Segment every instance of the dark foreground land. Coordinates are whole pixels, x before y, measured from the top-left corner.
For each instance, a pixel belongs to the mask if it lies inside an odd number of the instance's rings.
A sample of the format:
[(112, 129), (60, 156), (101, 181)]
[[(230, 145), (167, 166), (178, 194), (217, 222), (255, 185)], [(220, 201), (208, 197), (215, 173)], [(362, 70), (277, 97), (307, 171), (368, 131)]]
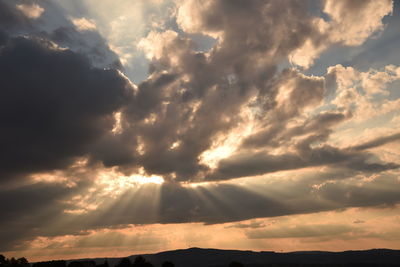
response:
[[(169, 251), (154, 254), (136, 255), (130, 256), (126, 258), (107, 258), (85, 259), (62, 261), (39, 262), (31, 264), (34, 267), (141, 267), (243, 267), (302, 267), (304, 266), (317, 267), (327, 266), (332, 267), (352, 266), (369, 267), (386, 267), (400, 266), (400, 250), (378, 249), (359, 251), (331, 252), (313, 251), (283, 253), (269, 252), (261, 252), (230, 250), (191, 248), (190, 249)], [(7, 265), (0, 262), (0, 267), (24, 267), (24, 265), (12, 264), (9, 261)]]

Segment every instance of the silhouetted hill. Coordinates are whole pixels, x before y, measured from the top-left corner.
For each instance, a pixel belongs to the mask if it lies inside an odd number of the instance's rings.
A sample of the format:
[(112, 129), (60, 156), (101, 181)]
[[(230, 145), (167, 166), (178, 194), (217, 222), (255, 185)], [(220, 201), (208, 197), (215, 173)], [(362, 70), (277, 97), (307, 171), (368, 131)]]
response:
[[(176, 267), (227, 267), (230, 262), (235, 261), (243, 263), (247, 267), (267, 267), (312, 266), (333, 266), (337, 267), (344, 266), (376, 267), (395, 266), (400, 266), (400, 250), (376, 249), (361, 251), (328, 252), (320, 251), (302, 251), (286, 253), (242, 251), (236, 250), (203, 249), (199, 248), (190, 248), (186, 249), (162, 252), (154, 254), (142, 254), (144, 258), (154, 264), (154, 266), (161, 266), (162, 262), (166, 261), (170, 261), (174, 263)], [(97, 258), (93, 260), (98, 264), (102, 263), (107, 259), (111, 267), (115, 265), (119, 262), (120, 258)], [(137, 255), (133, 255), (128, 257), (132, 263)]]

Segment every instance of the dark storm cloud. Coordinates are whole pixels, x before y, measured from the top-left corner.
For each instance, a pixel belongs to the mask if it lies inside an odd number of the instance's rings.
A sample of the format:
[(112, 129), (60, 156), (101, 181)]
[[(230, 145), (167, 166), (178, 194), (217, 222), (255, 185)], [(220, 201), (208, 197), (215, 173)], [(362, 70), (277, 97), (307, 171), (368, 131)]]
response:
[[(109, 47), (105, 39), (94, 29), (81, 30), (72, 23), (72, 19), (55, 1), (44, 1), (30, 0), (32, 1), (18, 0), (14, 1), (10, 0), (2, 0), (0, 3), (0, 34), (3, 38), (0, 37), (0, 43), (6, 36), (13, 37), (20, 35), (32, 35), (41, 37), (52, 41), (63, 47), (66, 47), (78, 53), (83, 54), (90, 59), (91, 63), (99, 67), (113, 67), (122, 68), (118, 57)], [(38, 7), (41, 11), (40, 16), (36, 18), (30, 18), (17, 8), (20, 6), (26, 6), (26, 8)], [(78, 18), (85, 19), (83, 16)]]
[[(2, 146), (0, 176), (0, 180), (9, 180), (14, 177), (27, 175), (31, 173), (66, 168), (78, 157), (96, 153), (95, 144), (109, 134), (115, 122), (112, 114), (122, 108), (133, 97), (133, 88), (127, 79), (114, 69), (95, 68), (98, 66), (112, 66), (120, 68), (120, 64), (115, 54), (111, 52), (103, 38), (94, 30), (79, 31), (66, 16), (61, 8), (51, 1), (13, 1), (1, 0), (0, 32), (2, 43), (0, 50), (0, 70), (2, 74), (0, 78), (0, 122), (3, 129), (0, 134), (0, 141)], [(18, 9), (18, 5), (36, 6), (41, 9), (40, 17), (30, 18)]]
[[(54, 184), (40, 183), (32, 184), (26, 181), (16, 182), (15, 178), (29, 178), (33, 173), (49, 171), (56, 169), (67, 169), (78, 157), (90, 155), (96, 143), (111, 131), (114, 123), (113, 113), (117, 111), (131, 98), (133, 93), (131, 85), (117, 70), (95, 68), (92, 53), (77, 49), (73, 51), (66, 46), (68, 42), (61, 38), (60, 32), (66, 30), (62, 27), (54, 32), (50, 28), (42, 27), (49, 18), (68, 28), (68, 34), (73, 34), (74, 43), (84, 36), (73, 29), (72, 25), (59, 8), (48, 1), (37, 1), (43, 13), (37, 18), (30, 18), (17, 9), (17, 4), (31, 5), (37, 2), (19, 1), (0, 1), (0, 122), (1, 126), (0, 139), (1, 152), (0, 157), (0, 181), (1, 185), (0, 204), (2, 212), (1, 221), (1, 250), (6, 250), (21, 244), (18, 242), (43, 235), (57, 235), (64, 233), (80, 234), (80, 226), (75, 225), (73, 229), (67, 227), (62, 229), (49, 226), (43, 227), (45, 223), (52, 222), (63, 215), (63, 210), (71, 207), (66, 201), (86, 188), (90, 183), (91, 177), (84, 177), (85, 182), (79, 182), (80, 174), (68, 171), (64, 173), (71, 181), (76, 180), (79, 184), (68, 189), (63, 181)], [(95, 44), (105, 42), (95, 33), (91, 33)], [(103, 46), (98, 54), (106, 55), (107, 51)], [(83, 44), (88, 44), (91, 40), (84, 40)]]
[(4, 31), (14, 29), (20, 25), (27, 23), (28, 23), (29, 20), (21, 14), (21, 12), (11, 6), (13, 4), (8, 1), (0, 1), (0, 29)]
[(69, 50), (58, 49), (51, 42), (34, 38), (17, 37), (10, 39), (0, 52), (0, 71), (2, 75), (0, 79), (1, 92), (0, 103), (0, 122), (3, 129), (0, 134), (2, 152), (0, 158), (2, 163), (1, 178), (6, 179), (14, 173), (26, 173), (67, 167), (77, 156), (84, 156), (90, 152), (90, 147), (103, 135), (112, 129), (114, 122), (112, 114), (120, 108), (130, 97), (131, 89), (127, 81), (115, 70), (105, 70), (93, 68), (86, 58)]

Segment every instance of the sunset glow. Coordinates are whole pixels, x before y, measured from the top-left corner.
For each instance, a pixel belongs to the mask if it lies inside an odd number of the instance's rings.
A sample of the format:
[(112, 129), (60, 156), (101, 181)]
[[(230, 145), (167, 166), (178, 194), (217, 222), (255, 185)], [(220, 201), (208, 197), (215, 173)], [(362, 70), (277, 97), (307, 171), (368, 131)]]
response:
[(53, 0), (0, 0), (0, 253), (9, 257), (27, 257), (30, 262), (45, 260), (111, 257), (119, 257), (193, 247), (263, 251), (337, 251), (381, 248), (400, 249), (400, 0), (163, 0), (87, 0), (75, 1)]

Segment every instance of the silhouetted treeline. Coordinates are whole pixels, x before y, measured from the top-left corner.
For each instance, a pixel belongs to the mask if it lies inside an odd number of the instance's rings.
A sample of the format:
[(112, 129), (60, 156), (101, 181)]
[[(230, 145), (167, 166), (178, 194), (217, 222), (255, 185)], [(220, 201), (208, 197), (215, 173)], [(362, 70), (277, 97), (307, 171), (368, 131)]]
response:
[[(0, 267), (110, 267), (108, 261), (106, 260), (101, 264), (96, 264), (96, 262), (92, 260), (84, 261), (72, 261), (68, 263), (64, 260), (57, 260), (38, 262), (30, 264), (27, 259), (23, 257), (16, 259), (13, 257), (9, 259), (4, 256), (0, 254)], [(132, 264), (129, 258), (122, 258), (119, 262), (115, 267), (156, 267), (142, 256), (137, 256)], [(171, 261), (166, 261), (162, 263), (161, 267), (176, 267)]]
[[(236, 266), (239, 267), (291, 267), (399, 267), (400, 265), (400, 264), (370, 263), (344, 263), (340, 264), (334, 263), (271, 263), (267, 264), (253, 263), (254, 264), (238, 265)], [(213, 266), (216, 267), (225, 267), (225, 265), (216, 265), (218, 266)], [(232, 267), (237, 265), (229, 265), (229, 267)]]
[(4, 256), (5, 255), (0, 255), (0, 266), (3, 267), (28, 267), (30, 266), (28, 260), (25, 258), (24, 257), (16, 259), (13, 257), (9, 259)]
[[(41, 262), (30, 264), (25, 257), (16, 259), (14, 257), (10, 258), (0, 255), (0, 267), (174, 267), (176, 265), (171, 261), (166, 261), (166, 257), (163, 261), (156, 261), (158, 266), (153, 265), (150, 261), (146, 260), (143, 256), (137, 256), (132, 263), (130, 258), (121, 258), (117, 263), (115, 262), (110, 266), (107, 260), (101, 263), (97, 259), (97, 265), (95, 260), (81, 260), (71, 261), (57, 260)], [(213, 267), (389, 267), (400, 266), (400, 262), (395, 261), (387, 262), (377, 262), (373, 263), (369, 262), (358, 262), (349, 260), (346, 262), (335, 262), (332, 258), (328, 261), (322, 262), (309, 262), (293, 261), (294, 257), (300, 255), (311, 255), (306, 253), (292, 253), (285, 255), (283, 254), (278, 256), (287, 256), (277, 261), (273, 261), (262, 263), (254, 263), (247, 262), (246, 264), (236, 261), (232, 261), (228, 264), (209, 264), (216, 259), (211, 257), (207, 260), (214, 259), (208, 264), (200, 264), (200, 266), (208, 267), (212, 266)], [(173, 259), (180, 263), (175, 267), (185, 267), (199, 266), (199, 258), (195, 259), (195, 258), (185, 264), (181, 262), (182, 255)], [(323, 252), (321, 253), (315, 253), (314, 257), (328, 254)], [(357, 252), (346, 252), (342, 253), (338, 253), (339, 255), (346, 254), (353, 254)], [(380, 251), (383, 254), (388, 254), (388, 251)], [(364, 260), (366, 261), (369, 257), (365, 255)], [(371, 251), (372, 255), (377, 251)], [(327, 253), (332, 255), (337, 253)], [(228, 261), (229, 257), (224, 259)]]
[[(129, 258), (122, 258), (118, 264), (114, 267), (155, 267), (152, 263), (148, 261), (142, 256), (137, 256), (134, 261), (135, 262), (131, 263)], [(162, 267), (175, 267), (175, 266), (172, 262), (168, 261), (164, 261), (161, 266)]]
[[(66, 261), (54, 261), (42, 262), (34, 263), (32, 267), (110, 267), (110, 266), (107, 260), (100, 264), (96, 264), (96, 262), (92, 260), (80, 260), (78, 261), (72, 261), (67, 264)], [(129, 258), (122, 258), (119, 262), (115, 267), (155, 267), (154, 265), (147, 261), (146, 261), (144, 257), (140, 256), (138, 256), (133, 263), (131, 263)], [(168, 267), (174, 267), (174, 265), (165, 265)]]
[(49, 261), (33, 263), (32, 267), (67, 267), (67, 265), (66, 261), (62, 260), (51, 260), (53, 261)]

